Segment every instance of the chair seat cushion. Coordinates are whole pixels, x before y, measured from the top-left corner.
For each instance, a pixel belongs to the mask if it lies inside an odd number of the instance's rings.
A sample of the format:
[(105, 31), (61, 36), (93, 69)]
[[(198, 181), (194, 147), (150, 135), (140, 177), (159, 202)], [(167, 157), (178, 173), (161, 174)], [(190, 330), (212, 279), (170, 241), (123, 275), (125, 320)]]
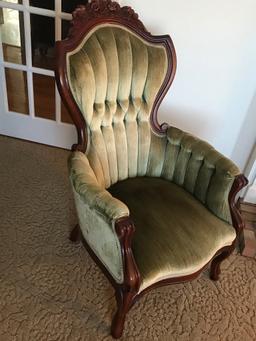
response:
[(219, 249), (232, 244), (236, 236), (235, 228), (218, 218), (189, 193), (182, 188), (171, 182), (160, 178), (138, 177), (119, 182), (109, 188), (109, 192), (115, 197), (126, 203), (130, 210), (130, 215), (135, 224), (136, 230), (133, 241), (132, 247), (135, 259), (142, 277), (142, 283), (140, 291), (157, 282), (164, 279), (192, 274), (200, 269), (207, 264)]

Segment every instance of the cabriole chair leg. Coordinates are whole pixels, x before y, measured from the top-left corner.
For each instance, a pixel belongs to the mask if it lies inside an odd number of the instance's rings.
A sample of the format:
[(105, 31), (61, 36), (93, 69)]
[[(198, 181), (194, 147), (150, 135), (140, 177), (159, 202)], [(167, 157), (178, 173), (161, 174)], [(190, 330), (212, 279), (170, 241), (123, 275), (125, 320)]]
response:
[(121, 290), (119, 292), (119, 289), (116, 293), (117, 307), (117, 311), (114, 316), (112, 322), (111, 329), (111, 333), (113, 338), (117, 339), (121, 337), (123, 333), (125, 320), (126, 315), (130, 309), (133, 303), (134, 298), (137, 294), (133, 292), (125, 292)]
[(213, 259), (211, 263), (210, 270), (210, 279), (216, 281), (219, 279), (219, 276), (221, 272), (220, 267), (221, 263), (227, 258), (229, 257), (233, 250), (233, 249), (231, 250), (226, 250), (224, 251)]
[(77, 224), (73, 229), (70, 234), (70, 235), (69, 239), (73, 242), (75, 243), (79, 243), (81, 240), (81, 233), (79, 225)]

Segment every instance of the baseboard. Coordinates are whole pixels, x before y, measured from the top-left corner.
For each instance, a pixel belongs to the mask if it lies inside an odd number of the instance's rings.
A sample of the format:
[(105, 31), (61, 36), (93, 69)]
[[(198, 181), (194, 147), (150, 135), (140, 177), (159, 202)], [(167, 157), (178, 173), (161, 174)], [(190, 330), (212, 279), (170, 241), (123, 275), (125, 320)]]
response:
[(256, 258), (256, 204), (244, 202), (245, 201), (240, 200), (239, 203), (240, 211), (245, 224), (245, 228), (242, 239), (241, 248), (242, 252), (241, 253), (242, 255), (247, 257)]

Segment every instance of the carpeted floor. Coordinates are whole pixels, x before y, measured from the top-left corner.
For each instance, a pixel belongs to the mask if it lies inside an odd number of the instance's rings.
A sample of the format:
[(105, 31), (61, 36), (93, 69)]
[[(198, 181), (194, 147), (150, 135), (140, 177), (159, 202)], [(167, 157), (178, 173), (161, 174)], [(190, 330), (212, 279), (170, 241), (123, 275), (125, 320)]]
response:
[[(77, 221), (66, 169), (67, 151), (60, 150), (0, 136), (0, 341), (18, 340), (31, 341), (55, 341), (110, 340), (109, 331), (112, 315), (115, 309), (114, 293), (112, 288), (81, 246), (72, 244), (68, 239), (69, 231)], [(256, 340), (256, 260), (234, 255), (223, 264), (223, 272), (220, 281), (216, 283), (209, 280), (206, 273), (193, 282), (161, 288), (151, 292), (140, 300), (132, 309), (127, 318), (123, 340), (166, 340), (193, 341), (202, 340), (239, 341)]]

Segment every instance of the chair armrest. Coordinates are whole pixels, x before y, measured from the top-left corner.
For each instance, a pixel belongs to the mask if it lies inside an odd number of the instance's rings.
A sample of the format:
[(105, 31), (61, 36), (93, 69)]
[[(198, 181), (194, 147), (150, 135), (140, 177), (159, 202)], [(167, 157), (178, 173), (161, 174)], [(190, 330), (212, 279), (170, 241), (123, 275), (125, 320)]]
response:
[[(235, 180), (241, 173), (237, 166), (230, 160), (218, 152), (209, 144), (193, 136), (174, 127), (169, 127), (167, 131), (167, 143), (166, 158), (163, 170), (163, 176), (169, 178), (175, 183), (183, 187), (192, 194), (217, 216), (222, 219), (232, 224), (232, 220), (230, 212), (229, 195), (233, 184)], [(170, 162), (171, 166), (167, 167)]]
[(85, 154), (77, 151), (72, 153), (68, 161), (69, 170), (70, 178), (72, 185), (74, 189), (80, 196), (83, 201), (92, 209), (98, 212), (110, 221), (119, 219), (123, 217), (129, 216), (129, 210), (127, 206), (119, 200), (113, 197), (109, 192), (99, 185), (95, 175)]
[(77, 151), (72, 153), (68, 161), (70, 178), (73, 189), (76, 207), (81, 231), (84, 238), (92, 251), (100, 262), (105, 268), (115, 282), (123, 285), (126, 290), (138, 290), (140, 283), (140, 275), (131, 249), (132, 239), (135, 229), (134, 225), (129, 215), (129, 210), (127, 206), (119, 200), (111, 196), (111, 194), (98, 184), (96, 177), (85, 154)]

